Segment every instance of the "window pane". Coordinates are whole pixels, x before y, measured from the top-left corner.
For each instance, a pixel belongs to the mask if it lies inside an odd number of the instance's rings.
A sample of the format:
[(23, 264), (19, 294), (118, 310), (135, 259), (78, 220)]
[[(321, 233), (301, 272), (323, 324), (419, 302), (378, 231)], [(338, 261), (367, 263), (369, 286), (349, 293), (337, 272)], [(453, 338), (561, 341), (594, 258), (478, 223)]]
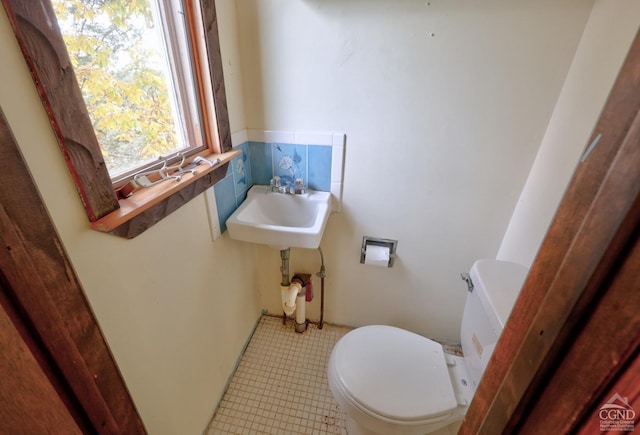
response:
[(181, 85), (175, 84), (175, 71), (169, 64), (171, 38), (167, 35), (156, 0), (53, 0), (54, 7), (80, 87), (111, 177), (162, 156), (167, 156), (194, 144), (188, 140), (182, 109), (184, 102), (180, 101)]

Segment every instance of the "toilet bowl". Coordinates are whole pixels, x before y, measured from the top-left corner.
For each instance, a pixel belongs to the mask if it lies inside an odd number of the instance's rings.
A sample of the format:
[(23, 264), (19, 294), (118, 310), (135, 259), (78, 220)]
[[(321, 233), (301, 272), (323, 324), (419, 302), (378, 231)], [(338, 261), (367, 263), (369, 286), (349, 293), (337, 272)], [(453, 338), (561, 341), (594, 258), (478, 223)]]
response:
[[(443, 427), (463, 417), (472, 394), (461, 357), (445, 355), (439, 343), (402, 329), (383, 325), (373, 325), (355, 329), (344, 336), (334, 347), (329, 362), (328, 374), (329, 386), (340, 407), (347, 413), (347, 428), (349, 435), (380, 434), (401, 434), (422, 435)], [(453, 387), (452, 382), (454, 378), (458, 388)]]
[(424, 435), (449, 425), (463, 418), (495, 345), (526, 276), (528, 269), (518, 264), (494, 260), (478, 260), (471, 269), (470, 274), (474, 289), (467, 294), (461, 327), (461, 338), (464, 357), (446, 354), (441, 344), (422, 336), (393, 326), (373, 325), (356, 328), (345, 335), (336, 343), (329, 359), (328, 384), (340, 408), (347, 414), (347, 430), (350, 435)]

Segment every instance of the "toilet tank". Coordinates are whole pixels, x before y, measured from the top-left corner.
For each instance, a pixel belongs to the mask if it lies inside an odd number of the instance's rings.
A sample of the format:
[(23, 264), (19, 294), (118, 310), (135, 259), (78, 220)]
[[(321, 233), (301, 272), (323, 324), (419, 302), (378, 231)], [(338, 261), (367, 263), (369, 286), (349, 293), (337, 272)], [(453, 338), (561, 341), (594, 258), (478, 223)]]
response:
[(470, 377), (474, 391), (477, 386), (490, 358), (497, 341), (507, 320), (524, 282), (528, 271), (526, 267), (516, 263), (497, 260), (478, 260), (473, 265), (469, 274), (474, 286), (474, 291), (467, 293), (461, 327), (461, 343), (464, 355), (466, 367)]

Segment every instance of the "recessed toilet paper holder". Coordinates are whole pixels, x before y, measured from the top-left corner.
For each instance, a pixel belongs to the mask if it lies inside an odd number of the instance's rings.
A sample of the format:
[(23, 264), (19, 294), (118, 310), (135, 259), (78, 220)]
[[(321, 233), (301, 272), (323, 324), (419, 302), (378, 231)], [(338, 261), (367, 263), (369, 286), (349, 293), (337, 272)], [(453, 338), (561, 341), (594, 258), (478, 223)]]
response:
[(380, 246), (389, 248), (389, 259), (388, 268), (393, 266), (394, 259), (396, 256), (396, 252), (398, 241), (396, 240), (364, 236), (363, 238), (361, 252), (360, 263), (364, 265), (366, 258), (366, 252), (367, 246)]

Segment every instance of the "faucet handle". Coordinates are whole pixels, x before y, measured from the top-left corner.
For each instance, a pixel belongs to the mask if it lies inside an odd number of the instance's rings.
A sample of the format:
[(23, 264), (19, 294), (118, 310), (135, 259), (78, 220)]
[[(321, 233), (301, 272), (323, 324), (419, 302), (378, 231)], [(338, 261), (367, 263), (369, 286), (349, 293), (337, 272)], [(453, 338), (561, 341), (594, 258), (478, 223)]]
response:
[(270, 186), (273, 187), (280, 187), (281, 185), (280, 177), (278, 176), (274, 176), (270, 181)]
[(301, 178), (297, 178), (295, 181), (294, 189), (294, 193), (297, 194), (304, 194), (306, 189), (305, 190), (304, 184), (304, 180)]

